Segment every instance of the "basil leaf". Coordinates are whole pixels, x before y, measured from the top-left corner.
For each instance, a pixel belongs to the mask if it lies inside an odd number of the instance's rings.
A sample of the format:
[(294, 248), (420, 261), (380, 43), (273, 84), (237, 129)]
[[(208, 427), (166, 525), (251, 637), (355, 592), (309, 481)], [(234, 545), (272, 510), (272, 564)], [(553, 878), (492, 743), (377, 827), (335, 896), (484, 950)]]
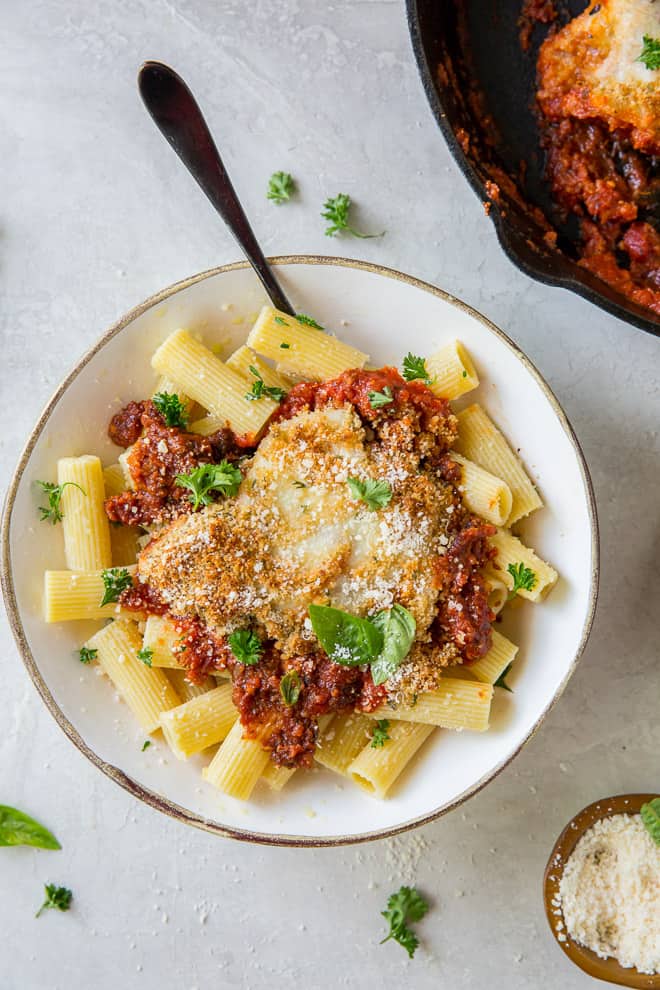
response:
[(643, 805), (640, 810), (642, 821), (654, 842), (660, 846), (660, 796)]
[(290, 707), (296, 704), (300, 695), (302, 684), (301, 678), (296, 670), (285, 673), (280, 682), (280, 694), (285, 704)]
[(338, 609), (326, 606), (310, 605), (308, 610), (314, 632), (321, 645), (331, 660), (342, 665), (357, 666), (369, 663), (379, 655), (383, 647), (383, 634), (370, 620), (358, 617)]
[(0, 805), (0, 846), (28, 845), (46, 849), (56, 850), (62, 847), (53, 834), (41, 824), (26, 814), (10, 806)]
[(371, 665), (372, 677), (375, 685), (380, 685), (391, 677), (410, 650), (415, 636), (416, 624), (414, 617), (406, 608), (398, 604), (394, 604), (390, 610), (378, 613), (373, 617), (372, 622), (381, 632), (383, 636), (383, 646), (381, 652)]

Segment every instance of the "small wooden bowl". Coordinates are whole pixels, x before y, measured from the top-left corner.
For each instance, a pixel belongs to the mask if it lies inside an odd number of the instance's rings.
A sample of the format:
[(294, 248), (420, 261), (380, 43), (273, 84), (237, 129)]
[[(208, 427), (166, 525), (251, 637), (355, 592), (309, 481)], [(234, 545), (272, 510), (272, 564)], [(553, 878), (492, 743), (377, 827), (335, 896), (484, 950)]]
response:
[(600, 800), (589, 805), (577, 814), (566, 826), (554, 846), (544, 873), (544, 900), (546, 917), (557, 943), (568, 958), (591, 977), (625, 987), (643, 990), (660, 990), (660, 974), (653, 975), (641, 974), (634, 968), (624, 968), (613, 958), (602, 959), (591, 950), (580, 945), (572, 939), (564, 926), (561, 931), (566, 941), (559, 941), (556, 924), (561, 916), (555, 913), (558, 909), (554, 902), (559, 896), (559, 888), (565, 865), (580, 838), (596, 821), (618, 814), (637, 814), (643, 804), (658, 796), (657, 794), (623, 794)]

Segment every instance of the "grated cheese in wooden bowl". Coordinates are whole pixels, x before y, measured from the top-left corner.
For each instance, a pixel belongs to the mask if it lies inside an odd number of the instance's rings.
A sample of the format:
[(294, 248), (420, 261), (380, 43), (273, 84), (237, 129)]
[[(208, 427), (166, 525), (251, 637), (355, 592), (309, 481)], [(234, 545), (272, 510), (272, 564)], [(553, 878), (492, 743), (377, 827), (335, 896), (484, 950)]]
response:
[(660, 974), (660, 846), (656, 845), (638, 815), (618, 814), (595, 822), (580, 839), (566, 863), (560, 884), (561, 907), (567, 931), (576, 942), (590, 949), (602, 958), (613, 957), (624, 967), (634, 967), (642, 974)]

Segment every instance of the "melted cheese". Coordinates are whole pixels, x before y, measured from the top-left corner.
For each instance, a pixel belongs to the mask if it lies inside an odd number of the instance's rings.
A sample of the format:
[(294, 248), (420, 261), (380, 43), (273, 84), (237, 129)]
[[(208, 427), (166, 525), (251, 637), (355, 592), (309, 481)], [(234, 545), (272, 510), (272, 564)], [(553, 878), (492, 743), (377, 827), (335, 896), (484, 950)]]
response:
[(638, 59), (643, 47), (644, 34), (660, 40), (660, 4), (651, 0), (594, 0), (587, 10), (545, 41), (540, 50), (538, 63), (539, 81), (538, 99), (544, 112), (550, 119), (568, 116), (602, 118), (612, 129), (622, 127), (630, 130), (634, 146), (651, 153), (660, 149), (660, 70), (649, 70)]
[[(412, 611), (417, 623), (418, 639), (423, 641), (436, 611), (438, 593), (434, 580), (434, 562), (444, 549), (452, 492), (436, 475), (421, 467), (412, 440), (414, 426), (403, 421), (377, 442), (369, 439), (351, 405), (302, 413), (271, 428), (245, 471), (238, 498), (221, 501), (193, 515), (177, 519), (140, 554), (138, 576), (155, 587), (177, 615), (198, 614), (221, 634), (251, 623), (264, 636), (274, 639), (285, 655), (312, 649), (315, 643), (306, 611), (310, 603), (330, 604), (356, 614), (371, 614), (398, 602)], [(389, 505), (374, 512), (352, 495), (347, 478), (387, 478), (394, 494)]]

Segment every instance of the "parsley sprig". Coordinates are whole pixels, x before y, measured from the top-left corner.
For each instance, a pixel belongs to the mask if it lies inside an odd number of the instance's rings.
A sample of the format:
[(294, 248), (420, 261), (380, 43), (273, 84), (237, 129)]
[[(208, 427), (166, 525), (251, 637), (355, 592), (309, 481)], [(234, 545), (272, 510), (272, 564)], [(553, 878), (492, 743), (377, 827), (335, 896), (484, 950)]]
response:
[(387, 481), (378, 479), (365, 479), (364, 481), (354, 477), (348, 477), (347, 482), (352, 495), (366, 504), (369, 509), (373, 511), (388, 505), (392, 498), (392, 491), (391, 487)]
[(291, 174), (283, 171), (277, 171), (270, 176), (267, 193), (267, 198), (272, 201), (277, 205), (281, 205), (289, 200), (295, 191), (295, 182)]
[(89, 664), (92, 660), (96, 658), (98, 651), (97, 649), (90, 648), (83, 646), (79, 651), (79, 659), (81, 663), (85, 664)]
[(79, 484), (71, 482), (65, 482), (60, 485), (48, 482), (37, 481), (48, 498), (48, 506), (39, 506), (40, 518), (41, 521), (49, 521), (54, 525), (62, 520), (63, 516), (61, 510), (61, 501), (64, 489), (69, 485), (78, 488), (84, 496), (86, 493)]
[(148, 667), (152, 667), (153, 649), (147, 647), (143, 647), (137, 651), (137, 658), (142, 662)]
[(373, 409), (381, 408), (393, 402), (394, 398), (390, 386), (385, 386), (382, 391), (371, 391), (367, 393), (367, 396), (370, 404)]
[(100, 604), (102, 606), (117, 602), (122, 592), (131, 587), (133, 582), (130, 574), (126, 568), (112, 568), (103, 570), (101, 575), (104, 586), (104, 594)]
[(403, 377), (406, 381), (421, 380), (428, 385), (432, 384), (433, 379), (430, 376), (427, 370), (424, 358), (414, 355), (410, 352), (404, 357), (403, 364)]
[(258, 663), (263, 651), (263, 646), (260, 639), (254, 631), (249, 629), (238, 629), (231, 633), (228, 637), (229, 646), (237, 661), (245, 665), (254, 665)]
[(388, 733), (390, 726), (390, 721), (387, 719), (381, 719), (376, 722), (372, 735), (370, 746), (373, 748), (382, 748), (385, 744), (391, 738)]
[(648, 70), (656, 70), (660, 69), (660, 40), (645, 34), (643, 37), (643, 46), (642, 51), (636, 60), (643, 63)]
[(351, 205), (351, 197), (344, 193), (339, 193), (336, 197), (328, 198), (325, 203), (321, 216), (330, 223), (324, 232), (328, 236), (334, 236), (340, 232), (345, 232), (354, 236), (365, 239), (384, 236), (385, 231), (375, 234), (367, 234), (357, 231), (349, 222), (349, 212)]
[(513, 579), (513, 586), (509, 592), (507, 598), (508, 601), (514, 598), (520, 590), (532, 591), (537, 582), (537, 577), (536, 573), (521, 562), (514, 564), (510, 563), (506, 569)]
[(419, 944), (417, 936), (407, 925), (421, 920), (428, 911), (428, 904), (415, 887), (402, 886), (399, 891), (391, 895), (388, 901), (387, 910), (380, 912), (390, 925), (390, 931), (380, 944), (392, 939), (398, 942), (407, 952), (412, 959)]
[(249, 370), (256, 379), (252, 384), (250, 392), (246, 393), (245, 398), (250, 401), (254, 401), (266, 396), (280, 403), (286, 396), (286, 390), (278, 386), (267, 386), (263, 378), (258, 369), (254, 366), (250, 365)]
[(151, 740), (145, 740), (141, 748), (141, 752), (145, 752), (151, 745)]
[(39, 917), (45, 909), (56, 909), (62, 911), (69, 911), (73, 897), (71, 890), (54, 884), (44, 884), (45, 900), (34, 917)]
[(242, 475), (239, 469), (224, 459), (218, 464), (202, 464), (187, 474), (181, 474), (176, 476), (176, 484), (190, 490), (189, 498), (193, 505), (193, 509), (197, 510), (200, 506), (212, 504), (214, 494), (221, 494), (225, 496), (233, 496), (238, 492), (242, 479)]
[(184, 429), (187, 423), (187, 417), (184, 405), (176, 393), (160, 392), (154, 395), (152, 400), (158, 412), (160, 413), (168, 427), (176, 427)]

